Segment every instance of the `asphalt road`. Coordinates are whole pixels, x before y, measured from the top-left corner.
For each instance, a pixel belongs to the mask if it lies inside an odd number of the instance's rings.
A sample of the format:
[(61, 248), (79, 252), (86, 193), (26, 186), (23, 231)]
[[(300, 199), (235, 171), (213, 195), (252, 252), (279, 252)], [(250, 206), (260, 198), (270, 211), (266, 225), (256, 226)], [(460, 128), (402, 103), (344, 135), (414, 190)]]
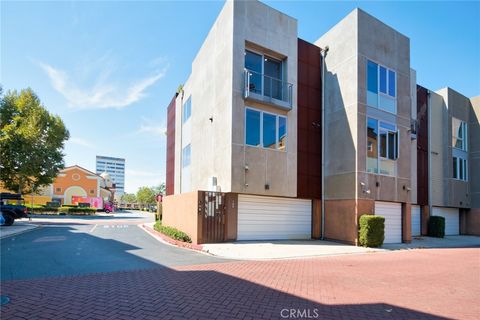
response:
[(1, 281), (39, 278), (57, 276), (69, 276), (103, 272), (124, 271), (192, 265), (228, 261), (189, 250), (175, 247), (160, 242), (141, 229), (137, 224), (153, 221), (153, 215), (134, 211), (106, 217), (89, 217), (72, 219), (68, 217), (33, 219), (34, 223), (42, 224), (40, 228), (21, 234), (0, 240), (1, 254)]

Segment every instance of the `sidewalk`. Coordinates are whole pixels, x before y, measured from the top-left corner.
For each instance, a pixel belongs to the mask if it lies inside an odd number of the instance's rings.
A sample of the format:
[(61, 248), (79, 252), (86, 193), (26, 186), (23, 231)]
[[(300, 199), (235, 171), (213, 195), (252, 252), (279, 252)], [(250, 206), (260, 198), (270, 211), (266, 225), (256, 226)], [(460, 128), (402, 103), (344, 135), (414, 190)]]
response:
[(28, 222), (28, 220), (24, 221), (20, 221), (16, 220), (13, 225), (9, 226), (0, 226), (0, 239), (1, 239), (19, 234), (35, 229), (40, 227), (39, 225), (33, 224)]
[(241, 241), (226, 243), (203, 244), (203, 251), (207, 252), (213, 255), (225, 258), (247, 260), (282, 259), (305, 257), (314, 257), (383, 252), (406, 249), (437, 248), (453, 248), (480, 247), (480, 237), (474, 236), (448, 236), (444, 238), (415, 237), (410, 244), (386, 244), (380, 248), (371, 248), (359, 247), (330, 241), (314, 240), (296, 240), (274, 241)]

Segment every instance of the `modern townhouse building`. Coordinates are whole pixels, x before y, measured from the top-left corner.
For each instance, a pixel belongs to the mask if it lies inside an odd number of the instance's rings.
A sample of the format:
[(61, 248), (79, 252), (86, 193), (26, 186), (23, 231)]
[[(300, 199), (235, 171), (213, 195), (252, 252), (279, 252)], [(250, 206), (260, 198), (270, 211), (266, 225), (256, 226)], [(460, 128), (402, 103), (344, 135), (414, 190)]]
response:
[[(448, 233), (466, 233), (480, 233), (480, 224), (478, 204), (479, 186), (474, 186), (468, 178), (478, 174), (478, 110), (473, 108), (470, 100), (447, 88), (434, 94), (416, 85), (416, 75), (410, 64), (410, 44), (408, 38), (360, 9), (352, 12), (313, 44), (298, 38), (296, 19), (256, 1), (227, 1), (193, 62), (191, 75), (168, 106), (166, 192), (163, 213), (164, 224), (176, 227), (188, 233), (196, 243), (238, 240), (325, 238), (356, 244), (358, 240), (358, 218), (364, 214), (383, 215), (386, 220), (385, 243), (409, 242), (412, 236), (426, 232), (426, 220), (430, 214), (446, 215)], [(443, 109), (437, 106), (436, 96), (441, 97)], [(437, 126), (437, 117), (442, 120), (441, 127)]]

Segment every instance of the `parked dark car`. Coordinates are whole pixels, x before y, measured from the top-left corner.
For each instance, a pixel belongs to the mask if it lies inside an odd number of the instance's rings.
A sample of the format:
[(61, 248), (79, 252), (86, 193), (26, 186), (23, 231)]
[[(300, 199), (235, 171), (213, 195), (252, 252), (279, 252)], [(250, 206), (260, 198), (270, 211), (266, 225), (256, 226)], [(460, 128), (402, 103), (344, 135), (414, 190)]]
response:
[[(15, 219), (19, 219), (21, 218), (28, 217), (27, 211), (27, 207), (23, 205), (23, 200), (21, 194), (8, 193), (0, 193), (0, 212), (3, 217), (3, 225), (8, 226), (12, 225)], [(17, 202), (14, 204), (11, 202)]]

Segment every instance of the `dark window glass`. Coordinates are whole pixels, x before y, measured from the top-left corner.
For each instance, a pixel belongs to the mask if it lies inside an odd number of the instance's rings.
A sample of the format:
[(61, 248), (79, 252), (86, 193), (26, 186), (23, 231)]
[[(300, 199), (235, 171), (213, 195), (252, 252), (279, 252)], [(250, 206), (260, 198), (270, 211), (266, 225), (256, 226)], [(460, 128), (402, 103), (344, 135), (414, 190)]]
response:
[(396, 133), (392, 132), (389, 132), (388, 135), (388, 158), (394, 160), (396, 159), (396, 153), (395, 155), (396, 149)]
[(464, 164), (463, 159), (460, 159), (459, 164), (459, 179), (463, 180), (464, 178)]
[(276, 116), (274, 115), (264, 113), (263, 116), (263, 147), (275, 149), (276, 147)]
[(265, 75), (264, 80), (264, 95), (277, 99), (282, 100), (282, 62), (271, 58), (266, 57), (264, 64), (264, 71)]
[(391, 70), (389, 70), (388, 73), (389, 76), (388, 87), (389, 88), (388, 93), (390, 96), (395, 97), (396, 95), (395, 89), (396, 87), (396, 81), (395, 72)]
[(281, 150), (285, 150), (286, 146), (287, 128), (287, 119), (284, 117), (279, 117), (279, 131), (278, 148)]
[(368, 91), (375, 93), (378, 93), (378, 66), (377, 64), (370, 61), (368, 61), (367, 66), (367, 87)]
[(255, 146), (259, 146), (260, 144), (260, 112), (254, 110), (248, 109), (246, 111), (246, 144), (248, 145)]
[(387, 94), (387, 69), (384, 67), (380, 66), (379, 69), (380, 88), (380, 92)]
[(262, 94), (262, 65), (263, 63), (261, 55), (254, 53), (250, 51), (245, 51), (245, 68), (250, 71), (249, 91), (259, 94)]
[(380, 135), (380, 156), (384, 158), (388, 157), (387, 156), (387, 133), (385, 132), (381, 132)]
[(457, 158), (455, 157), (453, 157), (453, 178), (458, 179), (457, 168)]

